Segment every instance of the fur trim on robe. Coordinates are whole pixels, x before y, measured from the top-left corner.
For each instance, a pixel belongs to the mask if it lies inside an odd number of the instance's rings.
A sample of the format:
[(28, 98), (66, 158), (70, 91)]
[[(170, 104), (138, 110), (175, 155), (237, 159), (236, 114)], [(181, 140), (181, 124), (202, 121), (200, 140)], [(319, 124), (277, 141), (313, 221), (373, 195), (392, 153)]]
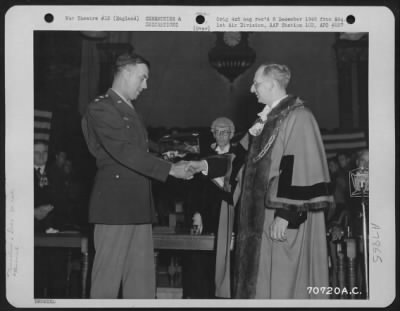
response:
[(300, 210), (316, 210), (329, 206), (333, 203), (333, 198), (330, 194), (329, 185), (330, 181), (325, 154), (318, 126), (310, 111), (304, 105), (302, 100), (290, 95), (269, 113), (267, 121), (261, 134), (254, 137), (250, 147), (244, 174), (244, 179), (239, 214), (239, 230), (237, 238), (235, 264), (235, 277), (234, 298), (254, 298), (256, 290), (257, 277), (259, 268), (260, 248), (264, 222), (265, 208), (276, 208), (285, 207), (296, 208)]

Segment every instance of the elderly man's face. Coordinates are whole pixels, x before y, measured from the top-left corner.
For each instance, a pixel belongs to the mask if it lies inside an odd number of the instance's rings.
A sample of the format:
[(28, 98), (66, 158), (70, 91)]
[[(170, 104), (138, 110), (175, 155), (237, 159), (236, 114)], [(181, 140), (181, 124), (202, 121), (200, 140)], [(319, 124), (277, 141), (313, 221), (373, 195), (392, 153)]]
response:
[(127, 72), (126, 78), (127, 84), (127, 88), (126, 92), (129, 100), (135, 100), (139, 95), (143, 89), (147, 89), (147, 80), (149, 76), (149, 70), (146, 64), (135, 64), (137, 65), (128, 66), (126, 70)]
[(47, 163), (48, 155), (48, 148), (46, 145), (42, 144), (35, 144), (34, 147), (34, 165), (38, 166), (42, 166), (46, 164)]
[(217, 127), (213, 132), (214, 137), (218, 146), (221, 148), (223, 148), (230, 143), (230, 141), (233, 136), (233, 134), (228, 127)]
[(260, 67), (256, 72), (254, 78), (250, 91), (255, 94), (257, 98), (259, 103), (261, 103), (265, 105), (271, 105), (273, 101), (273, 95), (272, 93), (274, 86), (273, 78), (272, 80), (270, 77), (266, 76), (263, 75), (263, 71), (264, 67)]

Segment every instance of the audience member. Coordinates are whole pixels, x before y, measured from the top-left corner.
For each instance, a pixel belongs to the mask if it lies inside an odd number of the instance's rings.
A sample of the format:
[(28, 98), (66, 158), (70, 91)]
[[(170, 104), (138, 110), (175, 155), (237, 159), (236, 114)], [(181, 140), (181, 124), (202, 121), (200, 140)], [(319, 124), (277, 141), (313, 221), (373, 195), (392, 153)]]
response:
[(337, 222), (339, 218), (342, 219), (343, 215), (348, 213), (349, 191), (349, 186), (348, 177), (340, 167), (336, 157), (328, 160), (328, 165), (331, 179), (332, 189), (334, 197), (335, 203), (335, 207), (328, 210), (327, 221), (329, 226), (330, 221)]
[[(34, 226), (35, 234), (44, 234), (50, 230), (54, 230), (58, 226), (57, 213), (58, 206), (55, 199), (54, 186), (53, 188), (54, 181), (49, 175), (48, 177), (46, 168), (48, 156), (48, 146), (47, 142), (41, 141), (35, 141), (34, 146), (34, 218)], [(64, 297), (66, 282), (66, 254), (63, 250), (53, 249), (41, 249), (35, 248), (34, 253), (34, 298), (43, 298), (47, 297), (54, 298), (60, 298)]]
[(55, 154), (55, 159), (49, 164), (48, 171), (49, 174), (55, 182), (60, 184), (60, 188), (64, 182), (65, 173), (64, 172), (64, 166), (67, 160), (67, 152), (62, 149), (58, 149)]
[(368, 170), (369, 168), (369, 151), (368, 149), (364, 149), (362, 150), (361, 150), (357, 153), (356, 166), (359, 168)]
[(336, 154), (336, 158), (338, 162), (339, 166), (340, 169), (347, 173), (352, 167), (353, 166), (352, 156), (347, 152), (339, 152)]
[(42, 232), (54, 225), (54, 195), (51, 183), (47, 174), (48, 146), (47, 142), (43, 141), (35, 141), (34, 146), (34, 211), (35, 223), (34, 221), (35, 232)]

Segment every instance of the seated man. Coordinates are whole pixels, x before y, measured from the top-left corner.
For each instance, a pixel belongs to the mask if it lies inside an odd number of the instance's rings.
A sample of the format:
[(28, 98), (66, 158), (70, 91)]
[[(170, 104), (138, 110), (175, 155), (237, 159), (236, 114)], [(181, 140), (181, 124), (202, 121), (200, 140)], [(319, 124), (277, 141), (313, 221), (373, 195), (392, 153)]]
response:
[[(51, 178), (48, 176), (46, 168), (48, 156), (48, 146), (46, 141), (35, 141), (34, 146), (34, 228), (35, 234), (44, 233), (56, 228), (57, 226), (54, 202), (54, 193)], [(35, 248), (34, 253), (34, 298), (59, 298), (64, 297), (66, 282), (66, 254), (64, 250), (41, 248)]]
[[(229, 118), (222, 117), (216, 119), (210, 127), (216, 142), (212, 144), (208, 153), (210, 159), (224, 155), (229, 159), (229, 173), (224, 176), (216, 178), (210, 178), (203, 176), (203, 181), (198, 193), (200, 202), (193, 216), (195, 226), (194, 231), (195, 234), (209, 234), (218, 235), (220, 227), (229, 237), (233, 229), (234, 212), (233, 214), (234, 201), (233, 197), (237, 182), (236, 178), (240, 169), (243, 165), (246, 152), (240, 144), (235, 144), (231, 143), (235, 130), (233, 122)], [(191, 298), (215, 298), (216, 295), (225, 297), (226, 295), (219, 295), (219, 287), (225, 282), (225, 278), (218, 277), (219, 272), (216, 279), (216, 261), (218, 256), (215, 251), (209, 253), (198, 251), (190, 254), (184, 264), (183, 278), (184, 296)], [(229, 258), (227, 264), (224, 260), (223, 269), (230, 270)], [(226, 254), (220, 256), (225, 258)], [(229, 250), (227, 254), (229, 257)]]
[(48, 156), (48, 146), (46, 142), (42, 141), (35, 141), (34, 146), (34, 202), (35, 232), (43, 232), (47, 229), (52, 225), (53, 217), (53, 212), (54, 207), (53, 202), (54, 200), (52, 191), (48, 176), (46, 167)]

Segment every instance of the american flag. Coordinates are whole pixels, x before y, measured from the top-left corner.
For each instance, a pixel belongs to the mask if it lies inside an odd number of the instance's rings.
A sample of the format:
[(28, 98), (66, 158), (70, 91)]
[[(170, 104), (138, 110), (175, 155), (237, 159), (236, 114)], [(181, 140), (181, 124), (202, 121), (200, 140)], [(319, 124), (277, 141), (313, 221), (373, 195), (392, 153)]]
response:
[(34, 113), (34, 139), (36, 140), (40, 140), (49, 141), (50, 137), (51, 124), (52, 116), (52, 112), (43, 110), (36, 110), (35, 108)]
[(358, 151), (362, 149), (368, 148), (368, 139), (365, 131), (361, 130), (353, 130), (355, 131), (341, 132), (322, 132), (322, 138), (325, 148), (327, 158), (331, 158), (340, 152), (353, 153)]

